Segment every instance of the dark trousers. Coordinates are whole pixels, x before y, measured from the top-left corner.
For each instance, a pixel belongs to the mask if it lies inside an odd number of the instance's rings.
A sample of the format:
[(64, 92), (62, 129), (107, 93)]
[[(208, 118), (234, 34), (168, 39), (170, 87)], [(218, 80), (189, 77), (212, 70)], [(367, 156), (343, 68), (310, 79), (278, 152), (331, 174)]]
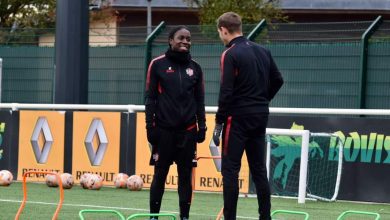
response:
[(150, 213), (159, 213), (160, 211), (161, 203), (165, 188), (165, 183), (167, 175), (169, 171), (170, 166), (174, 161), (177, 165), (178, 179), (178, 189), (180, 212), (181, 219), (189, 217), (190, 205), (191, 205), (192, 187), (191, 183), (193, 161), (196, 153), (196, 128), (183, 131), (175, 131), (163, 129), (160, 129), (161, 134), (157, 146), (152, 146), (155, 148), (153, 152), (158, 154), (158, 157), (154, 157), (154, 171), (154, 175), (150, 190)]
[(222, 138), (222, 164), (223, 186), (224, 208), (224, 214), (225, 220), (235, 220), (236, 218), (237, 203), (239, 191), (238, 179), (241, 166), (241, 161), (243, 153), (245, 150), (248, 161), (250, 171), (256, 187), (260, 219), (265, 220), (271, 219), (270, 214), (271, 205), (270, 198), (270, 189), (267, 176), (266, 163), (266, 154), (265, 133), (268, 120), (268, 115), (254, 114), (253, 115), (237, 116), (229, 117), (225, 124)]

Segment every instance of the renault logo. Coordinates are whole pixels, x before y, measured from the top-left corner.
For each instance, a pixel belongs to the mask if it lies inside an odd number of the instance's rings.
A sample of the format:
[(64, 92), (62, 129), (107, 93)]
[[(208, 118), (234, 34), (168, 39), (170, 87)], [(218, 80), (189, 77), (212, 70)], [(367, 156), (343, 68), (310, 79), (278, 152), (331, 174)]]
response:
[[(32, 145), (36, 161), (40, 164), (45, 164), (47, 161), (50, 150), (53, 143), (53, 139), (50, 128), (47, 121), (46, 117), (39, 117), (34, 128), (32, 136), (30, 141)], [(44, 141), (42, 149), (41, 150), (39, 144), (39, 140), (40, 134), (42, 134), (44, 139), (43, 141)]]
[[(91, 123), (85, 139), (85, 145), (87, 152), (91, 165), (96, 166), (102, 165), (101, 164), (105, 154), (107, 147), (108, 141), (105, 130), (102, 123), (101, 119), (97, 118), (93, 119)], [(94, 152), (93, 143), (94, 145), (93, 140), (96, 134), (98, 138), (98, 144), (96, 152)]]

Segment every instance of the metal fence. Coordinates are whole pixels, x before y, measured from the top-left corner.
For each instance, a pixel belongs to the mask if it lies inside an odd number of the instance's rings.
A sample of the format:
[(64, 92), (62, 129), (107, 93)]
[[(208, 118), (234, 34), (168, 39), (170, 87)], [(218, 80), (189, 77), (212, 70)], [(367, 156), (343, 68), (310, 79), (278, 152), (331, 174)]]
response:
[(287, 23), (275, 24), (267, 26), (262, 35), (257, 38), (256, 41), (264, 43), (274, 43), (283, 42), (287, 43), (298, 42), (311, 42), (315, 43), (324, 42), (353, 42), (360, 41), (362, 34), (365, 32), (372, 22), (373, 21), (360, 21), (358, 22), (342, 22), (320, 23)]
[[(365, 108), (390, 108), (388, 84), (390, 84), (390, 21), (383, 21), (369, 38), (366, 53), (362, 36), (372, 25), (373, 21), (361, 22), (313, 23), (294, 23), (270, 24), (262, 28), (258, 24), (244, 25), (244, 35), (248, 36), (257, 27), (259, 29), (253, 40), (269, 48), (285, 79), (285, 84), (271, 105), (277, 107), (360, 108), (362, 99), (360, 94), (364, 94)], [(146, 41), (146, 27), (119, 27), (114, 30), (90, 30), (89, 73), (89, 104), (143, 104), (144, 82), (149, 49), (152, 58), (164, 53), (168, 46), (168, 34), (172, 26), (166, 26), (155, 37), (149, 47)], [(33, 34), (19, 38), (16, 31), (0, 29), (0, 56), (3, 60), (2, 102), (43, 103), (52, 103), (55, 67), (54, 62), (54, 38), (49, 45), (48, 36), (54, 37), (54, 30), (21, 31), (21, 33), (41, 33), (41, 35)], [(224, 48), (218, 37), (216, 26), (188, 26), (192, 35), (192, 56), (202, 67), (205, 74), (206, 85), (206, 105), (212, 106), (217, 104), (219, 89), (219, 60)], [(367, 57), (366, 78), (362, 78), (363, 56)]]

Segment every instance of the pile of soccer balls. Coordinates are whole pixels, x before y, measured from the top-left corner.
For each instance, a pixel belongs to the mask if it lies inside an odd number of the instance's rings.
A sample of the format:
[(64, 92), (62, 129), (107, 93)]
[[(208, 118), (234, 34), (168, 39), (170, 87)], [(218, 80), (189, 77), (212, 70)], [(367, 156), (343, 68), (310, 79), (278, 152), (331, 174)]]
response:
[(97, 174), (85, 173), (80, 178), (80, 186), (85, 189), (100, 190), (103, 185), (103, 180), (104, 180), (101, 176)]
[(118, 173), (114, 178), (114, 184), (116, 188), (127, 188), (132, 191), (140, 191), (143, 187), (143, 181), (141, 177), (137, 175), (133, 175), (129, 177), (128, 175), (123, 173)]
[[(74, 184), (74, 180), (71, 174), (67, 173), (61, 173), (63, 174), (59, 174), (61, 179), (62, 187), (65, 189), (70, 189), (72, 188)], [(58, 187), (59, 184), (58, 179), (56, 175), (48, 174), (47, 174), (45, 179), (46, 181), (47, 186), (52, 187)]]
[[(103, 184), (103, 179), (100, 175), (96, 174), (86, 173), (80, 177), (80, 186), (85, 189), (99, 190), (102, 186)], [(74, 180), (71, 174), (67, 173), (62, 173), (64, 174), (60, 174), (61, 182), (62, 180), (62, 185), (64, 189), (71, 189), (74, 184)], [(56, 176), (57, 175), (50, 175), (50, 174), (46, 176), (46, 184), (50, 187), (58, 187), (58, 180)]]
[(7, 170), (1, 170), (0, 173), (0, 186), (8, 186), (12, 183), (13, 179), (13, 176), (11, 172)]
[[(137, 175), (131, 175), (130, 177), (124, 173), (118, 173), (114, 178), (114, 184), (116, 188), (126, 188), (132, 191), (138, 191), (142, 190), (143, 186), (143, 181), (141, 177)], [(80, 186), (85, 189), (99, 190), (103, 185), (103, 179), (99, 174), (84, 173), (80, 178)], [(74, 184), (74, 179), (71, 174), (67, 173), (63, 173), (59, 175), (62, 185), (64, 189), (71, 189)], [(0, 186), (9, 186), (13, 180), (13, 176), (11, 172), (7, 170), (0, 170)], [(57, 175), (47, 174), (45, 178), (46, 185), (50, 187), (58, 187), (59, 185)]]

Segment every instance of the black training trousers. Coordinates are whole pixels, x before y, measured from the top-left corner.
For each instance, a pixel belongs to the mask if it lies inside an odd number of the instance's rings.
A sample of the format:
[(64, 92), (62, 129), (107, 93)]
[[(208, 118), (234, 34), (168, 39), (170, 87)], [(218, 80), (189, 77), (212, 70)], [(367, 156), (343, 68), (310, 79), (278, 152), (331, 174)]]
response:
[(196, 156), (196, 137), (197, 131), (196, 126), (189, 129), (176, 131), (175, 130), (159, 129), (160, 137), (157, 145), (153, 147), (153, 154), (158, 154), (158, 156), (152, 156), (153, 164), (155, 165), (154, 170), (154, 175), (150, 190), (150, 213), (159, 213), (161, 205), (161, 203), (165, 188), (165, 183), (167, 175), (169, 171), (170, 166), (174, 161), (177, 165), (178, 179), (178, 189), (180, 212), (180, 218), (188, 218), (190, 209), (192, 192), (192, 186), (191, 184), (193, 161)]
[(224, 214), (225, 220), (236, 220), (236, 215), (237, 203), (239, 191), (238, 179), (241, 166), (241, 161), (244, 150), (245, 150), (251, 174), (256, 188), (259, 208), (260, 220), (266, 220), (270, 219), (270, 212), (271, 207), (270, 196), (270, 189), (267, 176), (266, 163), (266, 154), (265, 133), (268, 120), (268, 115), (260, 114), (250, 114), (252, 115), (234, 116), (230, 116), (225, 124), (222, 138), (222, 164), (223, 186), (224, 208)]

